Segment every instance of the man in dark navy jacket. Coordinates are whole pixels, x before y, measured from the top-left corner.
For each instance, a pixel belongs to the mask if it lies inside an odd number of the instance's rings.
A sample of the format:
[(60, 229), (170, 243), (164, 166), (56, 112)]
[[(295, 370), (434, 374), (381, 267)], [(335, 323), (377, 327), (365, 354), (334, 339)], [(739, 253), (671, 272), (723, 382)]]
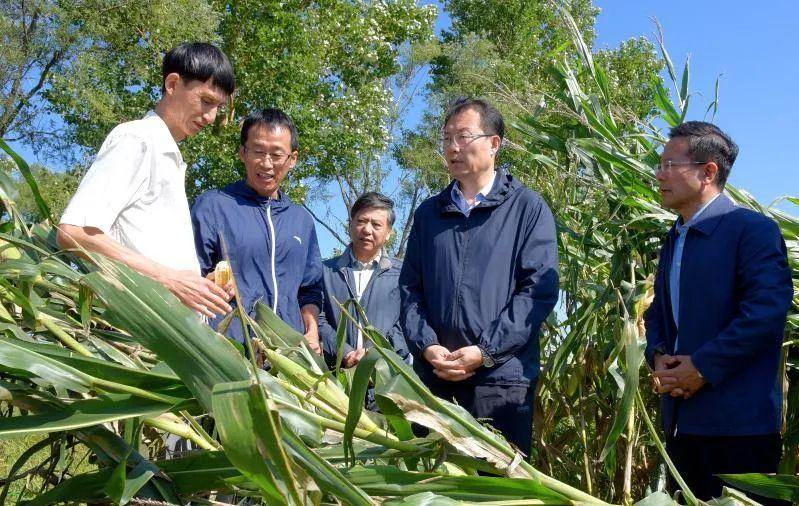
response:
[[(384, 246), (391, 234), (395, 218), (394, 204), (391, 199), (377, 192), (367, 192), (359, 197), (351, 207), (349, 230), (351, 242), (342, 255), (324, 261), (324, 297), (323, 310), (319, 318), (319, 331), (326, 360), (333, 367), (337, 357), (337, 329), (342, 317), (346, 319), (346, 329), (342, 365), (347, 368), (356, 366), (364, 356), (371, 343), (352, 320), (342, 313), (339, 305), (349, 300), (356, 300), (363, 308), (369, 323), (387, 337), (402, 359), (408, 356), (407, 347), (399, 324), (400, 304), (398, 280), (402, 262), (387, 255)], [(354, 306), (347, 311), (359, 321), (361, 316)]]
[[(217, 263), (224, 260), (222, 241), (226, 243), (231, 265), (243, 303), (251, 314), (255, 304), (259, 300), (271, 307), (284, 321), (303, 334), (312, 348), (321, 354), (317, 319), (322, 305), (322, 264), (312, 217), (305, 209), (291, 202), (279, 186), (297, 161), (298, 135), (293, 122), (282, 110), (266, 109), (250, 115), (243, 123), (239, 155), (247, 170), (247, 179), (230, 184), (220, 190), (211, 190), (199, 196), (192, 210), (195, 244), (203, 275), (212, 275)], [(229, 327), (228, 337), (243, 341), (242, 325), (236, 319)], [(211, 322), (215, 329), (223, 318), (219, 317)]]
[(401, 323), (419, 375), (437, 396), (455, 400), (478, 418), (485, 418), (521, 451), (529, 455), (532, 442), (533, 399), (539, 371), (539, 329), (558, 301), (558, 261), (555, 224), (551, 211), (541, 197), (494, 164), (504, 133), (504, 123), (498, 111), (484, 100), (460, 99), (452, 105), (446, 116), (442, 139), (443, 153), (453, 182), (441, 193), (423, 202), (416, 211), (400, 278), (402, 305)]
[(722, 481), (712, 475), (720, 473), (776, 472), (781, 453), (780, 437), (782, 392), (778, 371), (784, 328), (793, 293), (785, 245), (776, 223), (759, 213), (736, 206), (722, 191), (739, 150), (734, 141), (713, 124), (691, 121), (673, 128), (656, 173), (664, 207), (676, 210), (679, 216), (662, 246), (656, 280), (654, 300), (646, 315), (647, 359), (654, 368), (656, 389), (663, 394), (662, 407), (667, 449), (687, 485), (702, 500), (721, 495)]

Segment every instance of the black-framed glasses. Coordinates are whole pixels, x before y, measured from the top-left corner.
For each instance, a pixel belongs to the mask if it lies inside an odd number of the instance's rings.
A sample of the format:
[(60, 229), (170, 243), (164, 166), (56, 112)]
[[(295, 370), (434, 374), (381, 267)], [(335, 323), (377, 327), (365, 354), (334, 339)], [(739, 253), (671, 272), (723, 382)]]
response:
[(672, 171), (675, 167), (693, 165), (704, 165), (710, 162), (705, 161), (703, 162), (689, 161), (677, 161), (667, 160), (661, 162), (653, 167), (656, 174), (659, 173)]
[(255, 161), (260, 162), (269, 161), (273, 165), (280, 166), (287, 162), (291, 155), (292, 154), (280, 153), (270, 153), (265, 151), (254, 149), (256, 150), (250, 149), (244, 146), (245, 153), (249, 153), (249, 156)]
[(442, 136), (439, 141), (443, 149), (445, 148), (451, 143), (460, 148), (463, 147), (478, 138), (495, 136), (492, 134), (483, 133), (479, 134), (461, 133), (454, 136)]

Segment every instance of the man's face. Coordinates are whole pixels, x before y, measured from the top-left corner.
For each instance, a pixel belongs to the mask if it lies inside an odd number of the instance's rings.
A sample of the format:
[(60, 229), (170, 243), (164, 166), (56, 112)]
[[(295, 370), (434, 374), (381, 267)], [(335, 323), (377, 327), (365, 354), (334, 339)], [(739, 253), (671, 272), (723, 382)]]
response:
[(366, 208), (358, 212), (358, 213), (351, 221), (349, 229), (351, 239), (356, 255), (370, 257), (375, 256), (383, 247), (390, 235), (392, 228), (389, 222), (389, 213), (386, 209), (374, 208)]
[(680, 137), (675, 137), (666, 144), (661, 155), (661, 170), (655, 174), (659, 185), (663, 206), (678, 211), (691, 208), (701, 201), (702, 190), (708, 183), (705, 166), (694, 162), (688, 154), (689, 148), (688, 140)]
[(482, 127), (480, 113), (474, 109), (468, 108), (451, 117), (442, 133), (443, 152), (451, 177), (458, 180), (471, 178), (487, 171), (493, 171), (495, 154), (500, 145), (500, 138), (496, 135), (486, 135)]
[(240, 147), (240, 157), (247, 170), (247, 184), (263, 197), (277, 198), (279, 186), (296, 162), (297, 152), (291, 150), (291, 133), (289, 129), (279, 126), (275, 128), (257, 125), (249, 129), (245, 145)]
[(166, 94), (169, 98), (169, 113), (171, 120), (170, 130), (177, 141), (195, 135), (206, 126), (215, 120), (219, 107), (227, 101), (229, 95), (209, 81), (204, 82), (196, 80), (185, 80), (177, 74), (169, 74), (165, 81)]

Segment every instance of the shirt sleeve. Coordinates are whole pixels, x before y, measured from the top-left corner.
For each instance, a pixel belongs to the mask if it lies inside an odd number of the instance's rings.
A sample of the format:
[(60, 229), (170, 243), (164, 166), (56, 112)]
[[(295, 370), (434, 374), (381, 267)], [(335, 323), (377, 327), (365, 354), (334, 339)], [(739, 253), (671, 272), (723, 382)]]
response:
[(668, 282), (665, 274), (664, 251), (668, 244), (668, 238), (663, 247), (661, 247), (655, 281), (654, 294), (653, 301), (647, 310), (644, 315), (645, 328), (647, 344), (645, 351), (645, 357), (649, 365), (654, 367), (654, 356), (657, 348), (666, 346), (665, 334), (664, 336), (666, 322), (663, 321), (664, 309), (664, 302), (659, 289), (661, 284)]
[(693, 353), (691, 357), (695, 366), (711, 385), (717, 385), (740, 370), (749, 366), (751, 357), (765, 349), (779, 349), (782, 344), (787, 313), (791, 306), (793, 295), (791, 269), (788, 263), (785, 243), (778, 226), (770, 220), (766, 223), (752, 223), (744, 231), (738, 251), (737, 284), (740, 295), (736, 314), (723, 330)]
[(320, 312), (322, 311), (323, 301), (323, 270), (318, 241), (313, 222), (310, 225), (311, 229), (305, 267), (302, 281), (298, 290), (298, 301), (301, 308), (308, 304), (312, 304), (318, 307)]
[(205, 276), (215, 269), (217, 263), (222, 259), (219, 244), (219, 239), (211, 203), (210, 195), (206, 193), (200, 196), (195, 203), (191, 210), (191, 216), (196, 254), (199, 262), (202, 275)]
[(403, 335), (407, 338), (407, 345), (414, 356), (421, 357), (426, 348), (439, 343), (437, 336), (428, 319), (428, 311), (424, 294), (424, 288), (421, 271), (421, 265), (423, 261), (423, 249), (420, 243), (418, 224), (419, 213), (417, 209), (414, 219), (414, 223), (409, 234), (406, 253), (401, 271), (399, 280), (401, 304), (400, 322)]
[(60, 223), (84, 227), (95, 227), (108, 234), (122, 211), (146, 193), (149, 184), (151, 168), (149, 161), (150, 157), (148, 144), (143, 138), (129, 134), (112, 134), (106, 140), (100, 150), (96, 159), (84, 177), (62, 216)]
[(547, 205), (541, 200), (528, 225), (518, 259), (518, 273), (515, 291), (497, 318), (488, 325), (478, 338), (479, 345), (499, 364), (504, 363), (519, 352), (532, 339), (537, 339), (541, 325), (552, 311), (558, 299), (559, 280), (557, 238), (554, 218)]

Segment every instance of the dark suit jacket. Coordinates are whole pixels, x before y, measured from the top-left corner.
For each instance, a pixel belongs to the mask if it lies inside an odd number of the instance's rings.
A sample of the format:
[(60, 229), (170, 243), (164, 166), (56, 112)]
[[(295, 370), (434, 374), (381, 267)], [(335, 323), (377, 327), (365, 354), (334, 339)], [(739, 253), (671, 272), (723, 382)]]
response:
[(725, 436), (775, 433), (780, 430), (782, 394), (778, 371), (786, 317), (793, 297), (791, 273), (781, 232), (774, 221), (757, 212), (735, 206), (726, 195), (720, 195), (700, 216), (687, 232), (680, 276), (679, 341), (670, 303), (669, 275), (676, 232), (672, 227), (662, 246), (655, 285), (655, 298), (646, 315), (647, 345), (646, 358), (652, 364), (655, 347), (664, 346), (669, 354), (690, 355), (694, 364), (708, 383), (689, 400), (677, 400), (665, 395), (662, 400), (664, 428), (687, 434)]
[[(392, 344), (395, 350), (402, 358), (407, 360), (409, 356), (408, 349), (399, 324), (400, 302), (398, 279), (402, 264), (401, 260), (383, 255), (379, 268), (371, 277), (359, 301), (365, 311), (369, 323), (382, 333)], [(356, 298), (354, 274), (350, 265), (350, 251), (349, 246), (343, 254), (323, 262), (324, 295), (322, 312), (319, 318), (319, 332), (326, 360), (330, 366), (334, 366), (337, 352), (336, 343), (336, 330), (342, 317), (341, 310), (333, 299), (342, 304), (349, 299)], [(355, 348), (357, 336), (357, 327), (347, 316), (347, 330), (344, 355)], [(348, 310), (353, 317), (358, 317), (355, 307), (351, 306)], [(368, 340), (364, 337), (364, 347), (370, 347)]]

